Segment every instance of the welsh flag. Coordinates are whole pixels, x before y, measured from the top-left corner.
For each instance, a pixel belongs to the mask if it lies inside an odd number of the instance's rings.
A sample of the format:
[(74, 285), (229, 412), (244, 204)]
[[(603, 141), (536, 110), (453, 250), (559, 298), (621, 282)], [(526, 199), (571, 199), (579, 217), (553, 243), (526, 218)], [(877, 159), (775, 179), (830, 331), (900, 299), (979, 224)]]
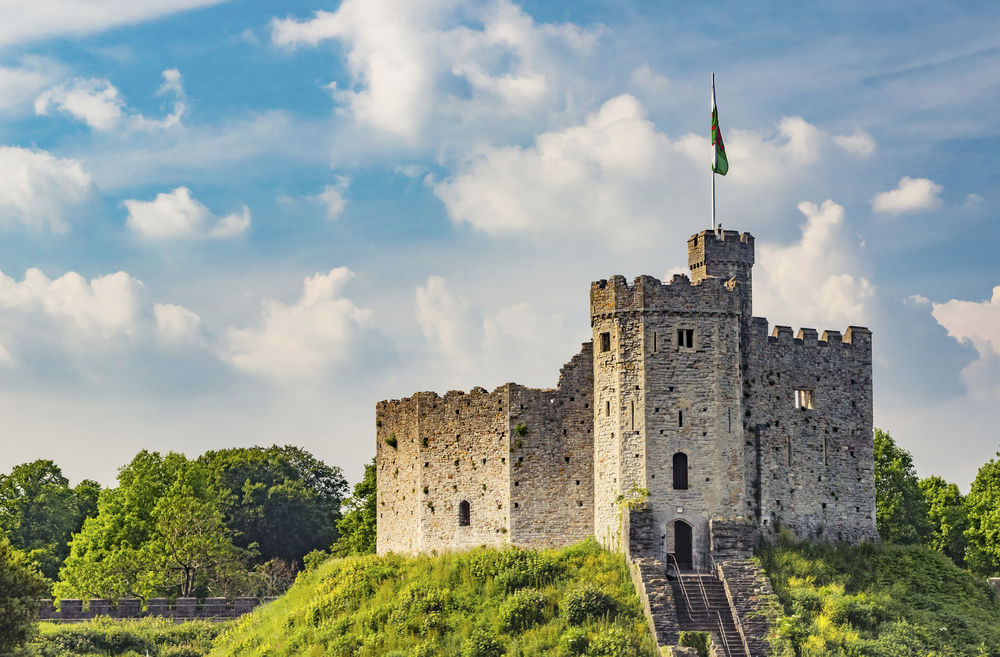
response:
[(714, 80), (714, 75), (713, 73), (712, 86), (712, 121), (711, 134), (713, 151), (712, 158), (712, 172), (725, 176), (728, 171), (728, 162), (719, 125)]

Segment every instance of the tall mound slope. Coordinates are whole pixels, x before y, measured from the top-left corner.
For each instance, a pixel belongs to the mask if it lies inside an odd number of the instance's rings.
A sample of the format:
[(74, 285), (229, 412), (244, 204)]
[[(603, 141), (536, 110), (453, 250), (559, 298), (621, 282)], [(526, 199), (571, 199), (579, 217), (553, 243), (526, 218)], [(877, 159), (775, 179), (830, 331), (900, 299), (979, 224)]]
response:
[(869, 657), (923, 655), (1000, 655), (1000, 604), (987, 584), (955, 566), (948, 557), (924, 547), (863, 543), (859, 545), (831, 544), (814, 545), (783, 539), (757, 552), (784, 609), (784, 615), (775, 619), (774, 656), (862, 655)]
[(423, 657), (498, 657), (502, 655), (654, 656), (655, 647), (623, 557), (602, 549), (592, 538), (564, 549), (541, 552), (515, 549), (499, 550), (482, 549), (433, 557), (371, 556), (332, 560), (301, 576), (287, 595), (241, 619), (217, 640), (212, 655), (299, 655)]

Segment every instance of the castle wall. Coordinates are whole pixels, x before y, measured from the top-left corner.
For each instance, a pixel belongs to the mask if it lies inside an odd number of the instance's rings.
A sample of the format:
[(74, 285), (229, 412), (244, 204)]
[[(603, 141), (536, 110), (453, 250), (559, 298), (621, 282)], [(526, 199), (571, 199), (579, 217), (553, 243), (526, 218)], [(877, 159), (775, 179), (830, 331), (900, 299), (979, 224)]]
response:
[[(798, 536), (823, 540), (878, 540), (874, 503), (871, 332), (864, 328), (851, 327), (843, 337), (838, 331), (825, 331), (821, 340), (814, 329), (801, 329), (795, 339), (789, 327), (777, 326), (769, 337), (765, 318), (754, 318), (748, 346), (750, 363), (745, 379), (747, 439), (744, 454), (748, 498), (762, 533), (770, 537), (778, 527), (787, 527)], [(795, 407), (795, 389), (811, 391), (814, 396), (813, 410)]]
[[(377, 552), (382, 555), (388, 552), (407, 553), (419, 548), (420, 541), (420, 496), (417, 492), (420, 486), (420, 472), (417, 466), (419, 448), (418, 433), (419, 401), (417, 396), (401, 400), (381, 401), (376, 406), (377, 539)], [(396, 448), (389, 445), (393, 439), (396, 443)]]
[[(543, 548), (563, 545), (581, 540), (593, 534), (594, 510), (593, 431), (593, 381), (592, 344), (585, 343), (581, 352), (562, 368), (557, 389), (541, 390), (510, 384), (511, 413), (510, 464), (511, 492), (510, 527), (512, 543), (521, 547)], [(518, 433), (517, 426), (522, 426), (523, 436)]]

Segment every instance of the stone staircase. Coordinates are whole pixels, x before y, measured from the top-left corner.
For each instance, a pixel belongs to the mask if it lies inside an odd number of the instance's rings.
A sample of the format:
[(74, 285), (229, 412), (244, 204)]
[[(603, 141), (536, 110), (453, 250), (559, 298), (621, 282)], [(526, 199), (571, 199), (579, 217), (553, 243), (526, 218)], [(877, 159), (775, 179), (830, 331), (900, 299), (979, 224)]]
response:
[[(740, 634), (735, 623), (723, 583), (710, 575), (684, 574), (680, 579), (670, 580), (677, 612), (677, 618), (680, 631), (699, 631), (712, 633), (712, 643), (719, 647), (719, 654), (729, 657), (751, 657), (746, 651)], [(722, 635), (723, 630), (725, 635), (725, 642)]]

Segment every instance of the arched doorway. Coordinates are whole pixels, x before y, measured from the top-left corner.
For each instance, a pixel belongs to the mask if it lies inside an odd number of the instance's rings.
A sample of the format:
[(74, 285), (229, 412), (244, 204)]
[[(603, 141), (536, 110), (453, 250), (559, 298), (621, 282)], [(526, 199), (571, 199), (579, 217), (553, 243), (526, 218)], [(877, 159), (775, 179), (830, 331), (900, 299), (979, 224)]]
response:
[(691, 526), (687, 523), (681, 520), (674, 521), (674, 555), (680, 569), (685, 570), (689, 570), (693, 569), (692, 530)]

